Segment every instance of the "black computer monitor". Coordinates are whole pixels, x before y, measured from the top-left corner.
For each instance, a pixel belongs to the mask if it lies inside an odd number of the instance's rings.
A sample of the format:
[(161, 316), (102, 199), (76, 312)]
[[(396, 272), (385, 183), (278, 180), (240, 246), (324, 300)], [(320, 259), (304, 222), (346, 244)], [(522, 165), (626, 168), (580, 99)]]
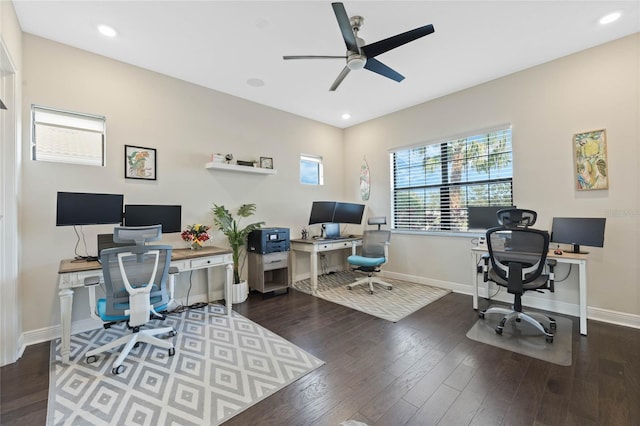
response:
[(313, 201), (309, 220), (309, 224), (325, 223), (329, 223), (333, 222), (333, 219), (336, 202), (332, 201)]
[(352, 203), (337, 202), (335, 205), (335, 209), (333, 218), (332, 222), (338, 223), (353, 224), (361, 224), (365, 205)]
[(57, 197), (56, 220), (56, 226), (96, 225), (101, 224), (119, 224), (122, 223), (124, 195), (120, 194), (85, 193), (67, 192), (58, 192)]
[(480, 207), (474, 206), (468, 206), (468, 227), (469, 231), (477, 230), (485, 231), (488, 229), (499, 226), (497, 216), (497, 212), (502, 209), (515, 208), (515, 206), (489, 206), (491, 207), (484, 206)]
[(603, 247), (606, 218), (563, 218), (553, 217), (551, 236), (551, 241), (556, 243), (573, 244), (573, 253), (580, 253), (580, 246)]
[(181, 205), (145, 205), (137, 204), (135, 205), (125, 205), (124, 222), (124, 226), (148, 226), (162, 224), (162, 233), (172, 233), (181, 232)]

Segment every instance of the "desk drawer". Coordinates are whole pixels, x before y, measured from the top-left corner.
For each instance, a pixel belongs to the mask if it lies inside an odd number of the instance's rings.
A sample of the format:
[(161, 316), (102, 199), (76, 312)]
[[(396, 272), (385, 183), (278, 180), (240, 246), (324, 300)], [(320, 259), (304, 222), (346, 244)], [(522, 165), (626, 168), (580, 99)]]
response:
[(231, 262), (231, 254), (223, 256), (208, 257), (198, 258), (190, 260), (190, 269), (195, 269), (211, 267), (211, 266), (220, 265)]
[(273, 270), (277, 269), (286, 268), (289, 266), (288, 258), (289, 252), (277, 252), (279, 253), (274, 253), (263, 255), (263, 271)]
[(350, 241), (343, 241), (339, 242), (333, 242), (323, 243), (318, 245), (318, 251), (320, 252), (336, 250), (341, 249), (351, 248), (352, 246), (352, 242)]

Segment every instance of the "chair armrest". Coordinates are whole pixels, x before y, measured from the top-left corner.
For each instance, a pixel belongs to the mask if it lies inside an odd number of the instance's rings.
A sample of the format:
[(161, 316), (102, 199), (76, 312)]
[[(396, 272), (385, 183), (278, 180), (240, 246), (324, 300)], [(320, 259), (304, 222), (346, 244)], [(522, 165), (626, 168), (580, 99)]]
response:
[(357, 245), (357, 240), (356, 242), (355, 240), (351, 242), (352, 249), (351, 254), (355, 256), (357, 253), (357, 249), (356, 251)]
[(388, 262), (389, 258), (389, 247), (390, 243), (389, 242), (385, 242), (384, 245), (384, 252), (385, 262)]
[(88, 276), (90, 277), (86, 277), (84, 281), (84, 285), (85, 287), (89, 287), (99, 285), (100, 281), (100, 277), (98, 276)]

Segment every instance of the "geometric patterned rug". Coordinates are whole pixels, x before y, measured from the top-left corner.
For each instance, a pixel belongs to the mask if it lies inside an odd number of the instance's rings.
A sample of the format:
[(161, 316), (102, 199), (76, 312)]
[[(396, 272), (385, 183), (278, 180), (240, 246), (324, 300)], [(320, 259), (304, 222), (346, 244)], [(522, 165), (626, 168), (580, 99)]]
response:
[(227, 420), (317, 368), (325, 363), (281, 337), (234, 312), (232, 317), (226, 317), (222, 305), (208, 305), (203, 308), (170, 315), (163, 321), (151, 321), (149, 327), (173, 326), (177, 332), (174, 342), (177, 353), (169, 358), (167, 351), (147, 344), (134, 348), (123, 364), (124, 371), (116, 376), (110, 372), (117, 352), (100, 354), (96, 362), (89, 364), (85, 362), (84, 353), (122, 335), (125, 328), (124, 324), (78, 334), (71, 336), (71, 357), (68, 366), (60, 362), (60, 338), (52, 347), (52, 357), (47, 424), (137, 425), (217, 425)]
[(346, 285), (364, 276), (349, 270), (318, 276), (318, 290), (316, 294), (312, 293), (309, 279), (293, 282), (293, 288), (326, 300), (390, 321), (395, 322), (448, 294), (450, 290), (388, 278), (383, 279), (393, 285), (393, 289), (389, 290), (374, 284), (374, 294), (369, 294), (368, 285), (355, 286), (352, 290), (347, 290)]

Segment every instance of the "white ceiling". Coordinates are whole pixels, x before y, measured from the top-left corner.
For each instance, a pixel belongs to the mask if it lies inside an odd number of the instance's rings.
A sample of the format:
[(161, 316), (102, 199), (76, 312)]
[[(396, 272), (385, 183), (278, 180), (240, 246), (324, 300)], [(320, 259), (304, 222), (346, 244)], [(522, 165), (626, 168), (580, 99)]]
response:
[[(359, 34), (368, 44), (426, 24), (434, 24), (435, 33), (378, 56), (379, 60), (404, 75), (407, 79), (397, 83), (366, 70), (352, 71), (335, 93), (327, 90), (345, 64), (341, 59), (284, 61), (282, 55), (343, 55), (346, 50), (330, 1), (55, 1), (14, 0), (14, 5), (23, 31), (302, 116), (343, 128), (405, 108), (640, 31), (640, 1), (345, 1), (348, 16), (361, 15), (366, 21)], [(604, 26), (597, 24), (600, 17), (617, 9), (624, 13), (617, 22)], [(108, 24), (118, 31), (118, 37), (109, 40), (95, 31), (98, 24)], [(265, 85), (256, 88), (246, 82), (251, 79), (263, 80)], [(340, 116), (346, 111), (352, 118), (345, 122)]]

